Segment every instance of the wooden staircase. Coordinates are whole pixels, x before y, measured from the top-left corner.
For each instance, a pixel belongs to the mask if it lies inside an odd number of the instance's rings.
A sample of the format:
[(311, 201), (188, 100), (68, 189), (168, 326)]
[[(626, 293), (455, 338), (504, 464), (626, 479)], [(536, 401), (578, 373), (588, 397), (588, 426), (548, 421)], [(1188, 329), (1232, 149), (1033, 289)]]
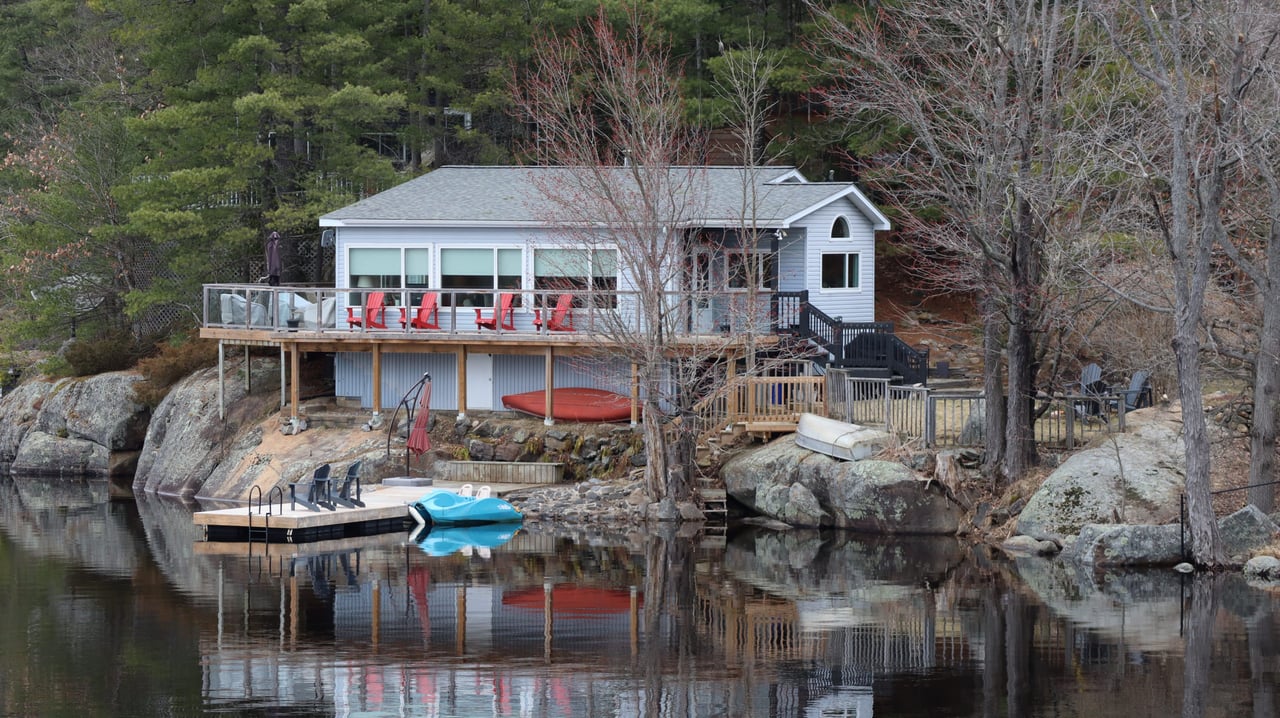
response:
[(700, 474), (697, 478), (695, 493), (699, 500), (701, 509), (706, 519), (706, 534), (710, 536), (725, 537), (727, 529), (728, 514), (727, 505), (727, 493), (722, 478), (717, 475)]

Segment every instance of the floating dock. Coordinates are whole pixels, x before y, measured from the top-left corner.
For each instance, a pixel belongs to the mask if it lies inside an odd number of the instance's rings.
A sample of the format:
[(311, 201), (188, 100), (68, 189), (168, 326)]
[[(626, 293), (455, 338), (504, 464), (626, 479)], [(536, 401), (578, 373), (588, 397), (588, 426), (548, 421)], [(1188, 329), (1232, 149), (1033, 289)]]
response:
[[(343, 539), (409, 530), (416, 524), (408, 512), (408, 505), (421, 497), (431, 487), (396, 485), (391, 479), (376, 488), (363, 491), (360, 497), (364, 507), (309, 510), (301, 504), (291, 507), (286, 491), (282, 504), (278, 491), (259, 501), (255, 498), (247, 506), (198, 512), (193, 515), (194, 524), (203, 527), (205, 541), (297, 543)], [(522, 485), (491, 485), (494, 496), (523, 486)], [(434, 488), (456, 490), (462, 483), (435, 481)]]

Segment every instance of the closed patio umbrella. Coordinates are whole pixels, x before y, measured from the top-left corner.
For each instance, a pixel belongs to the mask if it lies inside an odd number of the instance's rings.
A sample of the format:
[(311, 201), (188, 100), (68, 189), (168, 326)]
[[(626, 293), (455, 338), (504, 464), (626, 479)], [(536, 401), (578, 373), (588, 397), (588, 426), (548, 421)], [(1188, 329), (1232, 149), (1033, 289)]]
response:
[(407, 441), (407, 451), (419, 457), (431, 449), (431, 443), (428, 431), (429, 407), (432, 384), (429, 375), (424, 375), (419, 400), (419, 409), (413, 419), (413, 423)]
[(266, 260), (268, 283), (271, 286), (279, 286), (282, 269), (282, 265), (280, 255), (280, 236), (278, 232), (273, 231), (269, 236), (266, 245)]

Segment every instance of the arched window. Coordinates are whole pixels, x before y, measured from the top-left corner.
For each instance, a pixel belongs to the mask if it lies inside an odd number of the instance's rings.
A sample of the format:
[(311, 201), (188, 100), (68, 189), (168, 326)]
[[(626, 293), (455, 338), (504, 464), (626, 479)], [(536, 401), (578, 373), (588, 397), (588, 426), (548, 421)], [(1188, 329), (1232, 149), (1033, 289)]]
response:
[(831, 239), (850, 238), (850, 231), (848, 222), (844, 216), (836, 217), (831, 229)]

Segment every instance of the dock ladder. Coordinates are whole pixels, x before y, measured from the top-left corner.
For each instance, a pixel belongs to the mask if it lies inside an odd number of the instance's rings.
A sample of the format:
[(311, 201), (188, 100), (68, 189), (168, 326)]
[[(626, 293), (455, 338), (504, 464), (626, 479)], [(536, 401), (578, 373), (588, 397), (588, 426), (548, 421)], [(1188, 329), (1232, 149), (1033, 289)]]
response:
[[(250, 493), (248, 510), (248, 539), (250, 543), (259, 540), (265, 543), (269, 543), (270, 520), (273, 513), (273, 507), (278, 507), (279, 513), (283, 513), (283, 490), (278, 486), (274, 486), (267, 495), (267, 508), (265, 514), (262, 509), (263, 499), (263, 493), (260, 487), (254, 486)], [(261, 526), (255, 526), (255, 494), (257, 499), (256, 507), (258, 515), (262, 516), (263, 521)]]

